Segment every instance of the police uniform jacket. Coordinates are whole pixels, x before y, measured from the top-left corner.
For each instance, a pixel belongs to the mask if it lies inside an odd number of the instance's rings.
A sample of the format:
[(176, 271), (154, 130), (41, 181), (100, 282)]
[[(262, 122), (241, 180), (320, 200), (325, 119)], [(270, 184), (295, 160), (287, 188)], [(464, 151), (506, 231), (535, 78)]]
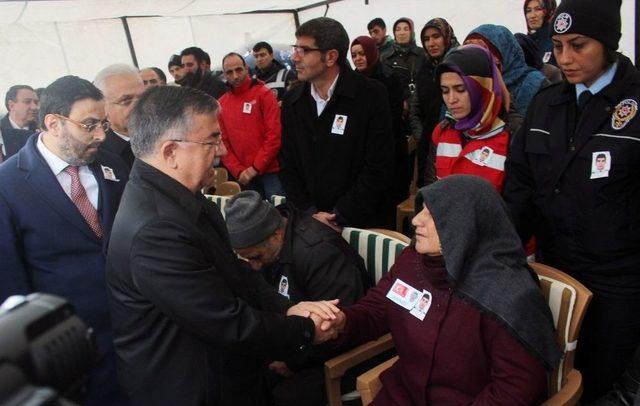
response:
[(296, 71), (285, 66), (280, 62), (278, 60), (274, 59), (268, 69), (264, 71), (257, 68), (253, 77), (262, 81), (275, 94), (278, 101), (282, 100), (284, 94), (290, 86), (292, 82), (296, 80)]
[[(310, 94), (310, 82), (301, 83), (287, 92), (282, 104), (282, 142), (279, 158), (281, 169), (280, 174), (288, 199), (303, 211), (312, 208), (322, 211), (337, 212), (343, 219), (342, 224), (360, 227), (383, 226), (382, 212), (387, 209), (389, 184), (394, 170), (394, 138), (387, 92), (382, 84), (343, 67), (340, 72), (334, 92), (322, 113), (318, 117), (315, 99)], [(346, 117), (343, 135), (331, 130), (338, 115)]]
[[(565, 82), (548, 87), (538, 93), (530, 107), (525, 121), (513, 140), (506, 166), (506, 180), (504, 197), (510, 209), (522, 241), (526, 242), (531, 234), (535, 233), (539, 250), (543, 260), (577, 276), (595, 291), (634, 294), (640, 291), (640, 172), (640, 119), (638, 115), (638, 103), (640, 99), (640, 74), (626, 57), (619, 55), (618, 66), (613, 81), (589, 100), (581, 114), (577, 114), (575, 87)], [(607, 176), (597, 176), (591, 173), (595, 168), (595, 156), (605, 152), (610, 167)]]

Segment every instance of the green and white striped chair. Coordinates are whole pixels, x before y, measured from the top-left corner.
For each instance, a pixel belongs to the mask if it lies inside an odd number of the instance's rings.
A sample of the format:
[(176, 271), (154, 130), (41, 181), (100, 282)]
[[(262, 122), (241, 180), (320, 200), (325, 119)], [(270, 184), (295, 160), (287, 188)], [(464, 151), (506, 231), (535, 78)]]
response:
[[(364, 260), (367, 271), (376, 283), (389, 271), (395, 262), (396, 258), (407, 245), (409, 241), (408, 237), (391, 230), (370, 230), (347, 227), (343, 229), (342, 236), (360, 255)], [(343, 400), (351, 400), (358, 397), (358, 393), (352, 392), (343, 396), (341, 392), (341, 381), (346, 371), (363, 362), (392, 348), (394, 344), (389, 333), (378, 339), (364, 344), (325, 362), (325, 382), (329, 406), (336, 406), (341, 405)]]
[(284, 196), (276, 195), (272, 195), (269, 200), (270, 203), (275, 206), (286, 203), (286, 197)]
[(227, 202), (232, 196), (209, 195), (205, 195), (206, 198), (216, 204), (221, 212), (223, 218), (226, 218), (224, 208)]
[(342, 236), (364, 259), (366, 268), (373, 280), (377, 283), (383, 275), (387, 273), (394, 263), (396, 258), (400, 253), (409, 243), (382, 233), (383, 230), (370, 230), (347, 227), (343, 229)]

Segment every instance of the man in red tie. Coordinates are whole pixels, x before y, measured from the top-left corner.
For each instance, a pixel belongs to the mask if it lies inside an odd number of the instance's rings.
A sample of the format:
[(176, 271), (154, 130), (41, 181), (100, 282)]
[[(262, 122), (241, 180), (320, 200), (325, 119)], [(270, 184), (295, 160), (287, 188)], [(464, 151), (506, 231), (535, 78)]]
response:
[(97, 332), (98, 360), (90, 378), (88, 397), (84, 404), (120, 404), (123, 400), (118, 393), (104, 269), (106, 247), (111, 228), (127, 178), (128, 169), (117, 155), (97, 148), (104, 140), (109, 124), (106, 118), (102, 93), (88, 81), (74, 76), (66, 76), (55, 81), (45, 89), (39, 120), (43, 132), (31, 136), (24, 148), (0, 165), (0, 303), (12, 295), (21, 295), (33, 292), (45, 292), (65, 297), (72, 302), (81, 318)]

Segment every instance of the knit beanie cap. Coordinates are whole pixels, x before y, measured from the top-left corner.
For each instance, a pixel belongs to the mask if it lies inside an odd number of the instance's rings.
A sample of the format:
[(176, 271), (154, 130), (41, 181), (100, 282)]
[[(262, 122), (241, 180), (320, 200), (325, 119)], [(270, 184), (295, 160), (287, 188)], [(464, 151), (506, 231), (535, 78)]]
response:
[(552, 28), (551, 35), (566, 34), (581, 34), (597, 40), (604, 44), (606, 48), (614, 51), (618, 49), (618, 44), (621, 37), (621, 18), (620, 14), (621, 0), (563, 0), (556, 10), (552, 23)]
[(281, 215), (273, 206), (264, 200), (258, 192), (254, 191), (244, 191), (237, 194), (230, 199), (225, 206), (226, 222), (231, 244), (234, 249), (245, 248), (254, 246), (264, 241), (273, 234), (281, 223)]

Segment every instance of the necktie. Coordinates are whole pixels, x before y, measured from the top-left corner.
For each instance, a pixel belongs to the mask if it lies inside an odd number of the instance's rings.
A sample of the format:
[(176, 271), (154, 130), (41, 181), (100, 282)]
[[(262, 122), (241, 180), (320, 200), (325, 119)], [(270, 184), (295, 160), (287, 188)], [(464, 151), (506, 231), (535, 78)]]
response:
[(578, 109), (581, 113), (584, 109), (584, 108), (592, 96), (592, 94), (589, 90), (585, 90), (579, 95), (577, 105), (578, 105)]
[(67, 166), (64, 170), (71, 178), (71, 197), (73, 202), (93, 232), (100, 238), (102, 238), (103, 232), (100, 223), (97, 211), (93, 206), (89, 200), (85, 189), (80, 182), (79, 175), (79, 170), (77, 166)]

